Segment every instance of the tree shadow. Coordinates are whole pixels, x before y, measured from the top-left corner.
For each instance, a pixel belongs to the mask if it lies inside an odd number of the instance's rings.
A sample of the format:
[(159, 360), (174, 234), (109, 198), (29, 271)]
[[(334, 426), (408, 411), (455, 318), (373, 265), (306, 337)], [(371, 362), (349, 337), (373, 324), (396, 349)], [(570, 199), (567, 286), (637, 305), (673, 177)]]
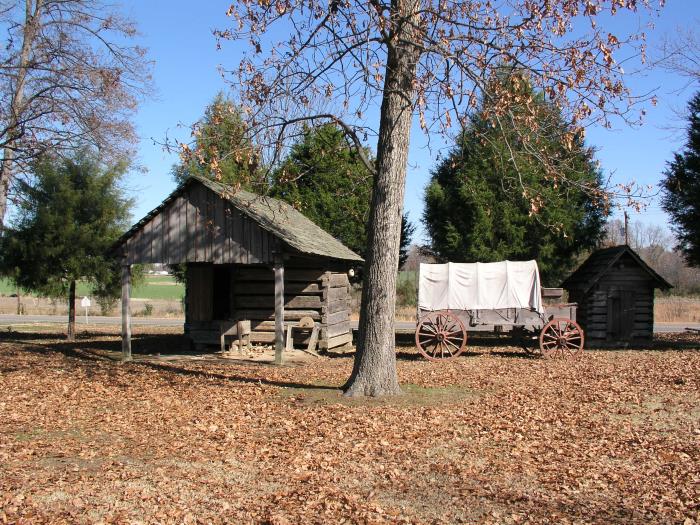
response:
[[(258, 384), (285, 388), (311, 390), (332, 390), (341, 391), (341, 387), (337, 386), (323, 385), (290, 381), (276, 380), (258, 377), (249, 377), (239, 374), (224, 374), (217, 372), (211, 372), (204, 370), (185, 368), (180, 366), (166, 363), (158, 363), (151, 361), (137, 361), (129, 364), (132, 365), (147, 367), (156, 370), (170, 372), (185, 376), (207, 378), (219, 379), (223, 381), (229, 381), (246, 384)], [(279, 366), (271, 364), (258, 362), (245, 363), (263, 366)]]
[[(100, 363), (115, 363), (120, 361), (121, 349), (121, 340), (112, 336), (111, 339), (96, 339), (84, 334), (73, 342), (63, 341), (56, 341), (56, 334), (46, 334), (14, 333), (11, 337), (6, 334), (0, 337), (0, 341), (21, 344), (22, 351), (44, 355), (55, 352), (77, 360), (83, 365), (92, 367)], [(229, 374), (197, 368), (190, 368), (171, 362), (158, 362), (147, 360), (134, 360), (125, 365), (129, 367), (145, 367), (156, 370), (184, 376), (212, 379), (247, 384), (258, 384), (283, 388), (314, 390), (341, 390), (340, 386), (321, 385), (291, 381), (269, 379), (253, 373), (249, 375), (238, 373)], [(170, 357), (212, 356), (214, 352), (192, 351), (189, 339), (179, 334), (143, 334), (132, 337), (132, 357), (141, 357), (158, 356), (164, 354)], [(237, 365), (244, 364), (246, 368), (261, 370), (278, 366), (271, 363), (258, 361), (232, 362), (217, 359), (216, 364)], [(197, 365), (215, 364), (207, 360), (191, 362)], [(16, 337), (24, 334), (27, 337)]]

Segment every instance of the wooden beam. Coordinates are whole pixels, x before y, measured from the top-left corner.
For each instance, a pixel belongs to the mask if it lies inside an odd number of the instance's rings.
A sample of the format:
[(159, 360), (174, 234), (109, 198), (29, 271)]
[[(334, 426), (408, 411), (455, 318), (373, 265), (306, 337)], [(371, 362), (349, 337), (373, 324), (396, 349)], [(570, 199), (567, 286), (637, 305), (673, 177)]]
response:
[(275, 364), (282, 364), (284, 346), (285, 345), (284, 336), (284, 267), (281, 261), (276, 261), (274, 268), (275, 298)]
[(131, 316), (130, 309), (131, 275), (131, 266), (125, 262), (122, 266), (122, 292), (121, 296), (122, 308), (122, 361), (129, 361), (132, 359), (131, 352)]

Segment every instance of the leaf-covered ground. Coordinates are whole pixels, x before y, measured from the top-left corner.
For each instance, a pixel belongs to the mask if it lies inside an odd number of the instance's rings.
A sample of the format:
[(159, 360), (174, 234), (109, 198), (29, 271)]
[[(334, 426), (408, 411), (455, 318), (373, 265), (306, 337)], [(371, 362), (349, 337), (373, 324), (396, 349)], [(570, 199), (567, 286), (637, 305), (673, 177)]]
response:
[[(476, 353), (449, 363), (428, 363), (409, 350), (399, 352), (398, 371), (407, 395), (376, 401), (344, 400), (336, 389), (351, 371), (351, 357), (326, 358), (283, 367), (219, 359), (140, 359), (124, 366), (101, 357), (119, 347), (115, 336), (92, 334), (69, 346), (53, 334), (10, 334), (0, 336), (0, 523), (414, 523), (700, 523), (700, 354), (697, 335), (658, 343), (655, 351), (588, 352), (579, 362), (557, 362), (528, 358), (512, 348), (475, 347)], [(176, 335), (142, 336), (135, 344), (146, 351), (169, 352), (178, 345)]]

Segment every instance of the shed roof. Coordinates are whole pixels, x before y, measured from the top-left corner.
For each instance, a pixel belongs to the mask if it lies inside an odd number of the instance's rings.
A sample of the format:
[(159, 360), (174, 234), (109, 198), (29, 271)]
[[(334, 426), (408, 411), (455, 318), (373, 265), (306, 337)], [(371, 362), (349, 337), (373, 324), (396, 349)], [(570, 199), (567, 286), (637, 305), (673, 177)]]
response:
[(626, 254), (630, 255), (640, 268), (648, 273), (653, 283), (655, 288), (660, 288), (667, 289), (672, 287), (669, 283), (648, 265), (641, 258), (632, 248), (627, 245), (614, 246), (616, 247), (600, 249), (591, 254), (572, 275), (567, 278), (562, 285), (563, 288), (581, 290), (585, 293), (603, 278), (606, 273)]
[(301, 213), (285, 202), (268, 196), (263, 196), (243, 190), (237, 190), (232, 187), (204, 177), (192, 175), (172, 193), (158, 206), (137, 223), (119, 239), (115, 246), (122, 245), (149, 221), (160, 212), (188, 186), (192, 184), (201, 184), (232, 204), (235, 208), (249, 217), (262, 228), (268, 231), (293, 248), (302, 253), (349, 261), (364, 261), (361, 257)]

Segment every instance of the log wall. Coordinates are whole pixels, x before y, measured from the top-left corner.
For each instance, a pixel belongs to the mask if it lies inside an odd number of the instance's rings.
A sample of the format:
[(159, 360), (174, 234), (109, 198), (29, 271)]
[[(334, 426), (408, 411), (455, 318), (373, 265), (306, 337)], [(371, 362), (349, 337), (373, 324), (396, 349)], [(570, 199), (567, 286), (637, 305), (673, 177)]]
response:
[[(292, 268), (285, 266), (284, 277), (284, 315), (285, 329), (288, 324), (297, 322), (303, 317), (310, 317), (320, 325), (319, 348), (325, 350), (352, 343), (352, 330), (350, 320), (349, 280), (345, 273), (329, 271), (319, 268)], [(251, 342), (268, 344), (275, 342), (274, 303), (274, 273), (270, 267), (232, 266), (231, 271), (231, 318), (251, 320)], [(220, 320), (212, 319), (212, 265), (189, 265), (188, 270), (188, 285), (185, 330), (196, 344), (219, 344)], [(299, 345), (308, 343), (309, 335), (295, 331), (294, 340)], [(197, 279), (190, 282), (191, 274)], [(208, 279), (208, 284), (199, 281)]]

